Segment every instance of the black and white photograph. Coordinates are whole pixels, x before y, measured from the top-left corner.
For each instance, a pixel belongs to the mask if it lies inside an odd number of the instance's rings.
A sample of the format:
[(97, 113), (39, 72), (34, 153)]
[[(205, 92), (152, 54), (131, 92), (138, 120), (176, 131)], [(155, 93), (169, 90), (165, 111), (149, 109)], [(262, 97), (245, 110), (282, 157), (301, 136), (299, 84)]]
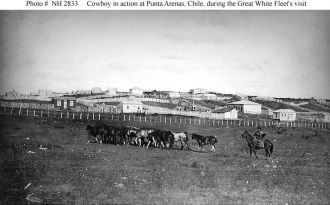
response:
[(329, 170), (330, 126), (330, 14), (327, 10), (78, 10), (0, 10), (0, 204), (287, 204), (330, 204)]

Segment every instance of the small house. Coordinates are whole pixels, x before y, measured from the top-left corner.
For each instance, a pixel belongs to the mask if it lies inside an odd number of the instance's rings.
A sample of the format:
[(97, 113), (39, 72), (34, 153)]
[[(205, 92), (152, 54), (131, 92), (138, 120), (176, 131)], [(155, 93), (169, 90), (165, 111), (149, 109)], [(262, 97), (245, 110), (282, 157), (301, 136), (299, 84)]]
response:
[(67, 109), (69, 109), (75, 107), (77, 102), (76, 103), (76, 98), (74, 97), (55, 97), (54, 99), (53, 97), (54, 108)]
[(261, 104), (246, 100), (240, 100), (242, 101), (238, 101), (230, 103), (228, 105), (229, 108), (234, 108), (243, 113), (257, 114), (261, 114), (261, 110), (262, 106)]
[(296, 119), (296, 112), (294, 110), (290, 109), (279, 109), (274, 111), (273, 112), (273, 119), (281, 121), (295, 121)]
[(141, 101), (123, 101), (119, 103), (117, 107), (120, 109), (121, 109), (122, 113), (142, 113), (142, 111), (143, 105)]
[(193, 88), (195, 89), (191, 89), (190, 92), (192, 95), (201, 94), (206, 94), (207, 93), (206, 89), (200, 88)]
[(223, 115), (221, 118), (224, 119), (238, 119), (238, 111), (236, 109), (232, 108), (221, 108), (223, 109), (213, 111), (213, 113), (219, 113)]
[(177, 92), (169, 92), (168, 95), (169, 98), (180, 98), (180, 94)]
[(137, 87), (132, 87), (134, 88), (129, 89), (129, 94), (137, 96), (142, 96), (143, 94), (143, 90), (142, 89)]

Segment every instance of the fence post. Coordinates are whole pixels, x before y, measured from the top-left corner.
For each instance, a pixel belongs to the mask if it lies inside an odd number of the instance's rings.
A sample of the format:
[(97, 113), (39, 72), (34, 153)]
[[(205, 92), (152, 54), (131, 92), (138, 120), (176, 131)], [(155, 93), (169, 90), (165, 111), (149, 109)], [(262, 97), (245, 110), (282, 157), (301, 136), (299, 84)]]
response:
[(86, 118), (88, 121), (89, 115), (89, 113), (88, 112)]
[(63, 113), (61, 112), (60, 118), (62, 118)]
[(123, 121), (125, 121), (125, 114), (123, 114)]
[(247, 127), (249, 127), (249, 119), (247, 122)]
[(145, 114), (145, 123), (147, 120), (147, 116)]
[(82, 113), (80, 113), (80, 121), (82, 118)]
[(166, 125), (166, 115), (164, 121), (165, 123)]
[(133, 116), (133, 121), (135, 121), (135, 113)]
[(223, 125), (223, 119), (222, 121), (222, 127)]
[(12, 106), (11, 115), (13, 114), (13, 108)]
[(93, 114), (93, 121), (95, 119), (94, 116), (94, 111)]
[(200, 117), (199, 119), (199, 126), (200, 124)]
[(130, 121), (130, 114), (128, 114), (128, 121)]
[(190, 119), (190, 125), (191, 123), (191, 117)]
[(75, 113), (73, 113), (73, 119), (76, 118), (74, 117)]
[(43, 110), (41, 110), (41, 117), (43, 117)]
[(69, 112), (67, 112), (67, 119), (69, 119)]
[(213, 119), (213, 127), (215, 124), (215, 119)]
[(21, 113), (21, 106), (19, 109), (19, 116)]
[(100, 122), (100, 112), (99, 114), (99, 118), (98, 118)]
[(255, 126), (253, 124), (253, 119), (251, 122), (251, 127)]

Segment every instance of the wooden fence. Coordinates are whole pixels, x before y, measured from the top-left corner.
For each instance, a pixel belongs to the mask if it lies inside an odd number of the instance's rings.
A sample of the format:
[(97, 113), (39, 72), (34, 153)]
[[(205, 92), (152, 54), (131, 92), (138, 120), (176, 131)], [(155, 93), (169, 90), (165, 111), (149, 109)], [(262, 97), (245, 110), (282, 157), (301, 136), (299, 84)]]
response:
[(69, 119), (78, 120), (97, 121), (107, 121), (136, 122), (172, 124), (180, 124), (201, 126), (226, 127), (254, 127), (258, 125), (264, 127), (276, 127), (299, 128), (314, 128), (329, 129), (329, 123), (296, 122), (283, 122), (279, 123), (275, 121), (267, 120), (241, 120), (217, 119), (201, 118), (182, 116), (156, 115), (146, 115), (124, 114), (95, 113), (81, 112), (82, 113), (66, 111), (46, 110), (40, 110), (24, 108), (12, 108), (0, 107), (0, 113), (21, 116), (28, 116), (42, 118)]

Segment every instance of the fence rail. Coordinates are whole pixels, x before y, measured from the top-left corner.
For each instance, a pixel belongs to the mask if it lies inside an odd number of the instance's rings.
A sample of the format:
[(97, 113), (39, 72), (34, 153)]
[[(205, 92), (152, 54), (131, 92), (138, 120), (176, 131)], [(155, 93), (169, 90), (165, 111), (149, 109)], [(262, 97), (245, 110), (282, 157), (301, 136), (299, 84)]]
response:
[(151, 123), (174, 124), (180, 124), (201, 126), (224, 127), (254, 127), (258, 125), (262, 127), (275, 127), (298, 128), (314, 128), (329, 129), (329, 123), (296, 122), (283, 122), (279, 123), (275, 121), (269, 120), (255, 120), (257, 119), (249, 120), (241, 120), (219, 119), (200, 118), (184, 116), (155, 115), (147, 115), (125, 114), (94, 113), (84, 112), (59, 111), (53, 110), (34, 109), (24, 108), (16, 108), (0, 107), (0, 113), (13, 115), (20, 116), (29, 116), (37, 118), (45, 118), (68, 119), (76, 120), (99, 121), (111, 121), (132, 122)]

